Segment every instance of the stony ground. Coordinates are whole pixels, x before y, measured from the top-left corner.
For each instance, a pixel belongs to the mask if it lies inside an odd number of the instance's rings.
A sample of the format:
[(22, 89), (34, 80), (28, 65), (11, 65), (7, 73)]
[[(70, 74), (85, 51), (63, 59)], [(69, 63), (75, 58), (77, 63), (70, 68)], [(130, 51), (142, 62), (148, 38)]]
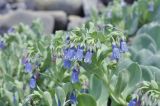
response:
[[(47, 33), (51, 33), (56, 31), (54, 30), (64, 30), (71, 29), (75, 27), (80, 25), (81, 23), (85, 22), (87, 18), (86, 17), (90, 16), (91, 12), (91, 11), (94, 7), (97, 11), (98, 10), (105, 7), (105, 5), (107, 5), (110, 0), (0, 0), (0, 34), (4, 33), (9, 28), (14, 25), (19, 23), (22, 22), (25, 24), (26, 24), (30, 25), (32, 21), (38, 18), (42, 20), (45, 29), (44, 32)], [(134, 1), (132, 0), (125, 0), (128, 1)]]

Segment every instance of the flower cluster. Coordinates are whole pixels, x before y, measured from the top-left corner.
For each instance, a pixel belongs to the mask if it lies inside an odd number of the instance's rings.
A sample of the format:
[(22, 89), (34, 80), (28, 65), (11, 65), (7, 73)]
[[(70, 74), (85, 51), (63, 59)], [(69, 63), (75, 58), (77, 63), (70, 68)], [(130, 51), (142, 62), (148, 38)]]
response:
[(84, 52), (85, 54), (84, 49), (84, 48), (79, 45), (77, 48), (73, 47), (65, 49), (64, 52), (64, 67), (68, 69), (71, 68), (72, 64), (71, 66), (71, 61), (83, 61), (84, 59), (84, 62), (89, 64), (93, 61), (92, 60), (93, 51), (89, 50), (88, 49), (85, 55)]
[[(22, 58), (22, 63), (24, 66), (25, 72), (28, 73), (32, 73), (33, 69), (33, 66), (30, 61), (29, 61), (27, 56)], [(33, 74), (31, 78), (30, 77), (29, 85), (31, 89), (34, 89), (36, 86), (36, 82), (38, 79), (40, 75), (38, 72), (34, 74)], [(35, 68), (38, 68), (40, 65), (40, 63), (36, 61), (35, 64)]]
[[(22, 64), (24, 64), (25, 72), (28, 73), (32, 73), (32, 69), (33, 69), (32, 65), (25, 56), (23, 59), (22, 57)], [(29, 84), (30, 88), (33, 89), (36, 87), (36, 79), (33, 75), (30, 79)]]
[[(72, 62), (77, 61), (81, 62), (84, 61), (86, 63), (91, 64), (92, 62), (93, 51), (91, 50), (87, 50), (85, 53), (84, 47), (79, 45), (77, 47), (73, 46), (73, 43), (72, 46), (65, 49), (64, 49), (63, 53), (64, 55), (63, 60), (63, 64), (64, 68), (69, 69), (72, 67)], [(72, 69), (71, 82), (74, 83), (78, 83), (79, 81), (79, 75), (80, 71), (78, 67), (76, 66)], [(69, 38), (68, 33), (66, 39), (66, 44), (69, 44), (70, 42), (70, 36)]]
[(120, 53), (124, 53), (128, 51), (128, 49), (126, 41), (122, 40), (120, 40), (120, 46), (119, 47), (115, 44), (117, 43), (112, 43), (112, 52), (111, 59), (114, 60), (118, 61), (120, 58)]

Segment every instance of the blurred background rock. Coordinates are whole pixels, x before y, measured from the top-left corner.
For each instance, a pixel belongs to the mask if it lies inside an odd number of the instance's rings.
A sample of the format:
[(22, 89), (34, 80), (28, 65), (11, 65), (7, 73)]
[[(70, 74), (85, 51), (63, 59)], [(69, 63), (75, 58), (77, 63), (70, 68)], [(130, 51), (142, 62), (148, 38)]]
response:
[[(91, 14), (93, 9), (98, 12), (99, 10), (100, 9), (105, 7), (111, 0), (0, 0), (0, 32), (1, 34), (7, 31), (7, 29), (16, 24), (20, 23), (24, 23), (30, 25), (33, 20), (38, 18), (41, 19), (44, 26), (44, 29), (45, 33), (52, 33), (56, 31), (57, 30), (64, 30), (71, 29), (84, 23), (88, 16), (89, 17)], [(131, 3), (135, 0), (126, 0), (127, 3)]]

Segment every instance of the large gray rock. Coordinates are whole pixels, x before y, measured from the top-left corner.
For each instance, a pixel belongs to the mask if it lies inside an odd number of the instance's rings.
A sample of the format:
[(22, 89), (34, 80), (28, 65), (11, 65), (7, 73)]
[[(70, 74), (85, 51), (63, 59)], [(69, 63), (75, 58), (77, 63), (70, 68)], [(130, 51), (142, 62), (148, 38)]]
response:
[(100, 0), (82, 0), (83, 6), (84, 14), (86, 17), (90, 17), (91, 16), (93, 11), (98, 13), (99, 11), (100, 10), (105, 7), (104, 6), (101, 1), (100, 3)]
[(48, 34), (52, 33), (54, 28), (54, 20), (52, 16), (48, 15), (44, 15), (44, 14), (31, 11), (24, 11), (20, 10), (22, 11), (18, 10), (20, 11), (15, 11), (8, 13), (10, 14), (2, 15), (0, 17), (0, 27), (5, 26), (9, 27), (10, 26), (17, 25), (15, 24), (23, 23), (29, 25), (31, 25), (32, 21), (38, 18), (42, 21), (44, 28), (44, 32)]
[(104, 5), (109, 5), (107, 4), (113, 0), (100, 0)]
[(81, 0), (26, 0), (27, 7), (32, 9), (41, 10), (60, 10), (64, 11), (68, 14), (72, 14), (76, 15), (81, 13), (82, 8), (82, 4)]
[(67, 20), (68, 22), (67, 15), (65, 12), (61, 11), (53, 11), (51, 12), (52, 11), (48, 12), (50, 15), (51, 13), (51, 15), (55, 20), (55, 29), (53, 30), (65, 30), (67, 26)]
[(57, 30), (65, 30), (67, 28), (67, 24), (68, 20), (67, 15), (65, 12), (61, 11), (37, 11), (37, 12), (45, 15), (49, 15), (52, 16), (55, 21), (55, 26), (54, 31)]
[(2, 35), (7, 32), (8, 28), (5, 26), (1, 26), (0, 29), (0, 36), (4, 36)]
[(11, 8), (14, 10), (18, 10), (17, 9), (21, 10), (25, 10), (26, 8), (26, 4), (23, 2), (19, 2), (11, 4)]
[(69, 19), (69, 23), (67, 29), (70, 30), (81, 25), (86, 22), (86, 19), (78, 16), (72, 15), (71, 15), (67, 18)]
[(7, 1), (9, 3), (16, 3), (18, 1), (16, 0), (4, 0)]
[(65, 30), (67, 28), (68, 18), (66, 13), (62, 11), (36, 11), (37, 14), (42, 14), (46, 16), (50, 16), (55, 20), (54, 27), (55, 25), (54, 30), (54, 31), (57, 30)]
[(7, 3), (8, 2), (4, 0), (0, 0), (0, 14), (5, 14), (11, 9), (8, 9), (8, 6), (11, 6)]
[(4, 0), (0, 0), (0, 9), (1, 9), (5, 6), (7, 2)]
[(23, 1), (25, 2), (27, 9), (34, 10), (36, 9), (36, 4), (37, 4), (35, 0), (27, 0)]

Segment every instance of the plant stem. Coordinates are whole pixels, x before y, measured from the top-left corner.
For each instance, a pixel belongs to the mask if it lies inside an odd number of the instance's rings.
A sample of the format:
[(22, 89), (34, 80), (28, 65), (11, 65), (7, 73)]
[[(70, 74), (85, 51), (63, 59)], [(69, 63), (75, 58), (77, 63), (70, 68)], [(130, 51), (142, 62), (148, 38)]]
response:
[(121, 104), (125, 106), (127, 105), (126, 101), (122, 100), (124, 99), (119, 100), (120, 98), (115, 96), (114, 93), (113, 88), (111, 88), (111, 87), (108, 80), (106, 75), (104, 75), (102, 79), (105, 85), (106, 89), (108, 89), (109, 93), (108, 91), (109, 95), (111, 95), (112, 98), (119, 104)]

